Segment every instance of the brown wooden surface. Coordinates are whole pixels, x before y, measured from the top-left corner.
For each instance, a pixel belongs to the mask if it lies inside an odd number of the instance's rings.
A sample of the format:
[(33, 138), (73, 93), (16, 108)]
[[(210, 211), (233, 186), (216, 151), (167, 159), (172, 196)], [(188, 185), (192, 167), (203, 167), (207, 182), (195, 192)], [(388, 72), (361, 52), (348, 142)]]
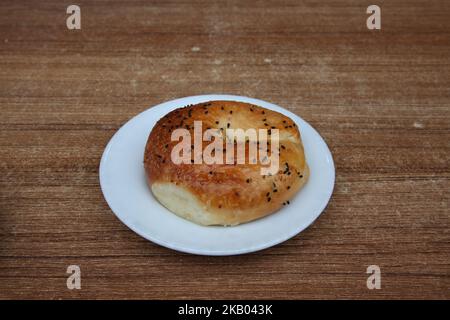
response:
[[(416, 298), (450, 298), (450, 165), (450, 7), (447, 1), (300, 1), (122, 1), (78, 1), (82, 15), (82, 31), (67, 30), (65, 9), (71, 1), (0, 1), (0, 298)], [(158, 246), (134, 234), (115, 217), (103, 199), (98, 180), (98, 164), (106, 143), (124, 122), (148, 107), (174, 98), (205, 93), (226, 93), (250, 96), (279, 104), (307, 120), (323, 135), (333, 154), (337, 171), (335, 191), (327, 209), (310, 228), (285, 243), (258, 253), (232, 257), (204, 257), (178, 253)], [(367, 5), (376, 3), (382, 7), (382, 31), (366, 30)], [(71, 264), (81, 265), (82, 290), (66, 289), (66, 267)], [(382, 290), (366, 289), (366, 267), (373, 264), (381, 266)]]

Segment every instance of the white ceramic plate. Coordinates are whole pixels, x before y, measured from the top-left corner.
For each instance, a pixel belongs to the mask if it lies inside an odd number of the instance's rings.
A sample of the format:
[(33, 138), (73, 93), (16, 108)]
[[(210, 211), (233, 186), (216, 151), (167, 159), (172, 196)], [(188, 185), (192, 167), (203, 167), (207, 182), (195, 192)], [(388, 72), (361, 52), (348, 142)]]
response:
[[(111, 209), (121, 221), (136, 233), (149, 240), (165, 247), (184, 252), (203, 255), (231, 255), (247, 253), (267, 248), (280, 243), (294, 236), (306, 228), (319, 216), (326, 206), (332, 194), (335, 177), (335, 171), (332, 156), (326, 144), (317, 131), (306, 122), (294, 114), (276, 105), (260, 100), (240, 96), (226, 95), (202, 95), (183, 98), (166, 102), (153, 107), (141, 113), (130, 120), (112, 137), (105, 150), (100, 163), (100, 183), (105, 198)], [(211, 100), (229, 100), (246, 102), (264, 107), (286, 115), (296, 122), (300, 130), (310, 171), (309, 180), (287, 207), (283, 207), (280, 211), (255, 221), (232, 227), (200, 226), (177, 216), (166, 209), (155, 199), (147, 185), (143, 165), (144, 148), (149, 134), (156, 122), (167, 113), (177, 108)]]

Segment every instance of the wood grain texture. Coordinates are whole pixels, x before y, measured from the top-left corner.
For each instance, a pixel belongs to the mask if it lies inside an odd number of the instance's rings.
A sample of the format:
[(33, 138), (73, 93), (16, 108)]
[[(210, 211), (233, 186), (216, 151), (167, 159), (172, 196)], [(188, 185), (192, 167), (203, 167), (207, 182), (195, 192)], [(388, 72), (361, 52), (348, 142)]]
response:
[[(0, 1), (0, 298), (67, 298), (292, 298), (394, 298), (450, 298), (450, 24), (450, 7), (446, 1), (375, 1), (382, 9), (382, 31), (369, 31), (366, 27), (366, 3), (355, 0), (305, 1), (223, 1), (78, 1), (82, 12), (82, 30), (67, 30), (65, 10), (71, 1)], [(238, 94), (271, 101), (298, 114), (321, 132), (333, 154), (337, 171), (335, 191), (326, 211), (310, 228), (285, 243), (258, 253), (232, 257), (201, 257), (174, 252), (151, 243), (134, 234), (115, 217), (103, 199), (98, 180), (99, 161), (106, 143), (124, 122), (150, 106), (178, 97), (210, 93)], [(81, 265), (83, 289), (70, 291), (66, 287), (66, 267), (71, 264)], [(381, 266), (382, 290), (366, 289), (366, 267), (373, 264)]]

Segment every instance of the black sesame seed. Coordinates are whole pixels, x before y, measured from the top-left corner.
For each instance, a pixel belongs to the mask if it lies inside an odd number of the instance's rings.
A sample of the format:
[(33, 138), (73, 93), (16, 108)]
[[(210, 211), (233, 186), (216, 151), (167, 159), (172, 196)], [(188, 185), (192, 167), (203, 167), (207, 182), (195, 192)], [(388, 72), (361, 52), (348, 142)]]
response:
[(271, 192), (267, 192), (266, 197), (269, 197), (270, 193)]
[(230, 123), (227, 123), (227, 128), (230, 128)]
[(219, 121), (215, 121), (216, 124), (219, 124)]
[(232, 114), (233, 112), (231, 109), (229, 113)]
[(249, 183), (250, 183), (250, 179), (247, 179), (246, 182)]
[(271, 200), (270, 196), (268, 199), (267, 197), (267, 201), (270, 202)]
[(287, 186), (288, 191), (291, 187), (289, 186)]

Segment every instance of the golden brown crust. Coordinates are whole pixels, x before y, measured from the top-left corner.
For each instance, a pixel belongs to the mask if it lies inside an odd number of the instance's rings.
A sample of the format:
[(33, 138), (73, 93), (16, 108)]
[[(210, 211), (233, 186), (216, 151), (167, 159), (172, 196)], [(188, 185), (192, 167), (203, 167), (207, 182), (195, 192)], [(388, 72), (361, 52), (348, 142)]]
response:
[[(149, 136), (144, 155), (144, 165), (150, 186), (170, 184), (186, 190), (196, 199), (210, 219), (198, 221), (194, 211), (190, 214), (175, 212), (177, 214), (201, 224), (233, 225), (253, 220), (265, 216), (278, 210), (284, 205), (297, 193), (307, 180), (309, 173), (298, 128), (290, 118), (279, 113), (257, 106), (245, 103), (232, 101), (211, 101), (178, 109), (169, 113), (158, 121)], [(260, 170), (263, 165), (258, 160), (256, 164), (247, 158), (249, 149), (246, 147), (246, 164), (174, 164), (171, 160), (171, 150), (179, 141), (171, 141), (171, 134), (174, 129), (181, 128), (188, 129), (193, 138), (194, 121), (202, 121), (203, 131), (209, 128), (221, 130), (232, 129), (278, 129), (280, 138), (279, 159), (279, 171), (271, 176), (262, 176)], [(204, 149), (210, 142), (203, 142)]]

